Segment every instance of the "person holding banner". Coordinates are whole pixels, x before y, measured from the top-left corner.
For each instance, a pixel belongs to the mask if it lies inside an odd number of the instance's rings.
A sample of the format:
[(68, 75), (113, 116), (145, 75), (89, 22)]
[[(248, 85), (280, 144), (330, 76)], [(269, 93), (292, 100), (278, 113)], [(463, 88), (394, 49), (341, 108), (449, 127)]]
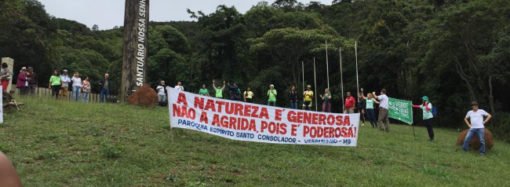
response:
[(345, 100), (345, 111), (349, 114), (350, 114), (354, 113), (355, 105), (356, 101), (354, 97), (351, 94), (351, 92), (347, 92), (346, 95), (347, 96)]
[(297, 109), (298, 107), (298, 94), (296, 90), (296, 86), (294, 85), (292, 85), (289, 92), (290, 108), (293, 109)]
[(213, 79), (212, 85), (215, 91), (215, 97), (218, 98), (223, 98), (223, 90), (224, 90), (226, 85), (226, 81), (223, 81), (223, 85), (221, 87), (217, 87), (215, 83), (216, 83)]
[(206, 96), (210, 96), (209, 91), (207, 88), (206, 84), (202, 84), (202, 88), (200, 88), (199, 93), (199, 95)]
[(183, 85), (181, 81), (177, 81), (179, 82), (177, 84), (174, 88), (180, 91), (184, 91), (184, 89)]
[(366, 105), (365, 103), (366, 114), (368, 119), (369, 120), (372, 127), (375, 128), (377, 127), (377, 123), (375, 109), (374, 104), (379, 104), (372, 93), (368, 93), (366, 97), (362, 95), (364, 100), (365, 100)]
[(429, 140), (432, 141), (434, 140), (434, 134), (432, 124), (432, 120), (434, 116), (433, 117), (432, 110), (433, 105), (429, 102), (429, 98), (427, 96), (423, 96), (422, 98), (422, 102), (424, 102), (420, 105), (413, 105), (413, 108), (418, 108), (422, 110), (422, 112), (423, 122), (427, 129), (429, 137)]
[(388, 132), (389, 132), (389, 99), (387, 95), (386, 94), (386, 89), (382, 89), (380, 93), (382, 95), (377, 96), (375, 92), (373, 92), (373, 93), (375, 97), (379, 102), (380, 103), (379, 108), (378, 124), (381, 131), (382, 130)]
[(274, 84), (270, 84), (269, 89), (267, 92), (268, 100), (268, 105), (271, 106), (276, 106), (276, 103), (277, 91), (274, 87)]
[(311, 85), (307, 85), (307, 87), (303, 94), (303, 109), (307, 110), (311, 110), (312, 106), (312, 102), (314, 94), (313, 89), (312, 91)]
[(323, 112), (331, 112), (331, 100), (332, 98), (329, 88), (326, 88), (325, 91), (324, 95), (320, 95), (321, 99), (323, 100), (322, 109)]
[[(480, 155), (483, 156), (485, 155), (485, 136), (484, 138), (485, 132), (485, 127), (484, 125), (491, 120), (492, 116), (492, 115), (481, 109), (479, 109), (479, 104), (475, 101), (471, 102), (472, 110), (468, 111), (464, 120), (467, 126), (470, 128), (465, 138), (463, 145), (463, 150), (467, 152), (469, 148), (469, 144), (471, 140), (475, 133), (479, 138), (480, 140)], [(484, 117), (486, 117), (485, 119), (484, 121)]]
[(251, 87), (248, 87), (247, 90), (244, 91), (243, 95), (244, 101), (249, 103), (253, 103), (254, 92), (251, 89)]

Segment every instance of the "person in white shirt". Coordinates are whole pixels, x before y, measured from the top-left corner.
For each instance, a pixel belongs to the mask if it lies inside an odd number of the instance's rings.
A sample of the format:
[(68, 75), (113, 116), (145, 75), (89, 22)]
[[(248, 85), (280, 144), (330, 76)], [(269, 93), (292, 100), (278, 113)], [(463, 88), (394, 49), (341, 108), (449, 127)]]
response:
[(161, 80), (159, 85), (156, 88), (156, 90), (158, 94), (158, 102), (161, 104), (165, 102), (166, 100), (166, 89), (165, 91), (166, 87), (165, 82), (164, 80)]
[(379, 102), (379, 107), (378, 124), (379, 128), (384, 131), (389, 132), (389, 116), (388, 112), (389, 108), (389, 99), (387, 95), (386, 94), (386, 89), (382, 89), (380, 93), (382, 94), (378, 96), (377, 97), (374, 91), (373, 94), (375, 97)]
[(82, 81), (78, 72), (75, 72), (72, 78), (71, 77), (72, 89), (72, 98), (76, 101), (78, 101), (80, 97), (81, 93), (82, 83)]
[(60, 74), (61, 84), (61, 91), (60, 95), (64, 98), (70, 99), (68, 97), (70, 96), (68, 95), (69, 89), (69, 83), (71, 82), (71, 78), (68, 75), (68, 70), (66, 69), (65, 68), (62, 72), (61, 76)]
[[(472, 108), (472, 110), (468, 111), (464, 120), (466, 124), (470, 128), (465, 138), (463, 145), (463, 150), (468, 152), (469, 148), (469, 144), (472, 138), (475, 134), (479, 137), (480, 141), (480, 153), (482, 156), (485, 155), (485, 139), (484, 135), (485, 131), (485, 125), (492, 117), (493, 116), (482, 109), (479, 109), (479, 104), (475, 101), (474, 100), (471, 104)], [(485, 119), (483, 118), (486, 117)]]
[(184, 91), (184, 88), (181, 81), (177, 81), (179, 82), (177, 84), (174, 88), (180, 91)]

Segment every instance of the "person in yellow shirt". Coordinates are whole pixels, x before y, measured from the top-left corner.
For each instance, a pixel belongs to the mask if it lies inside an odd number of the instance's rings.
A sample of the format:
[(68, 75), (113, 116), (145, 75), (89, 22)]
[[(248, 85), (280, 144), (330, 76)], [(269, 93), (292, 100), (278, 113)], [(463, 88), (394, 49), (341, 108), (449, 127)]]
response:
[(303, 94), (303, 101), (304, 101), (303, 105), (303, 109), (307, 110), (311, 110), (312, 106), (312, 104), (314, 93), (311, 87), (311, 85), (307, 85), (307, 87)]

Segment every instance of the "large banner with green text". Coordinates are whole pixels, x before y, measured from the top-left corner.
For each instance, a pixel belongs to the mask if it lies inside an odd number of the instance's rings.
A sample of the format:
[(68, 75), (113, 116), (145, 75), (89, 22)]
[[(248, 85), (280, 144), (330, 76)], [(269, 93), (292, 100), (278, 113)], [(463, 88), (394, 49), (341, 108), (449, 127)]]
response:
[(356, 147), (357, 143), (360, 114), (345, 114), (327, 113), (281, 108), (255, 104), (221, 99), (184, 92), (169, 87), (167, 88), (170, 123), (171, 128), (179, 128), (197, 131), (234, 140), (265, 143), (284, 144), (315, 145), (342, 146)]
[(389, 98), (389, 118), (395, 119), (411, 125), (413, 124), (413, 114), (412, 101), (402, 100), (393, 98)]

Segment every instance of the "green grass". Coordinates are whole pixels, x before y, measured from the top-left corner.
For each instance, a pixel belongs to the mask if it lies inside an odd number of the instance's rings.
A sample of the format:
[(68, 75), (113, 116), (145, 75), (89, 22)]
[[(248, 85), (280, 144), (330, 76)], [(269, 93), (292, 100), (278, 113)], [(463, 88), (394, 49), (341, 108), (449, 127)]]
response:
[(427, 141), (426, 130), (422, 127), (416, 127), (416, 138), (413, 137), (412, 127), (391, 125), (391, 133), (384, 133), (366, 126), (361, 127), (358, 148), (280, 145), (238, 142), (184, 130), (168, 128), (167, 110), (163, 108), (146, 109), (127, 105), (73, 103), (43, 99), (22, 98), (17, 100), (25, 103), (24, 111), (5, 113), (5, 122), (0, 128), (0, 150), (4, 151), (13, 161), (25, 186), (32, 186), (504, 186), (509, 184), (508, 179), (510, 175), (510, 145), (498, 141), (486, 157), (480, 157), (475, 151), (467, 153), (459, 150), (454, 144), (458, 133), (452, 130), (436, 128), (436, 141), (432, 143)]

